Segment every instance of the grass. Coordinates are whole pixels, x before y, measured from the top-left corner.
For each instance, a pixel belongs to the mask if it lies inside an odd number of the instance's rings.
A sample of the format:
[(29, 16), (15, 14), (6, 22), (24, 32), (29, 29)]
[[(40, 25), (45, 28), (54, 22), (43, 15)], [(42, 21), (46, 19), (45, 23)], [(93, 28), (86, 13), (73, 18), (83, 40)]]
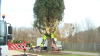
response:
[(99, 53), (99, 51), (83, 51), (71, 50), (63, 50), (66, 51), (70, 51), (81, 52), (86, 52), (95, 53)]

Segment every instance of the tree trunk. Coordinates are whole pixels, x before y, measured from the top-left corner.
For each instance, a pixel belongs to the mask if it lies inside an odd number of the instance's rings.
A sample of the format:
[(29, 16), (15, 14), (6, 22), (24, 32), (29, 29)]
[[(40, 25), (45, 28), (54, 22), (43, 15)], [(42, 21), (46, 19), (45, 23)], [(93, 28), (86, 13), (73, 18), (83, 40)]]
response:
[(48, 40), (47, 49), (48, 52), (52, 51), (52, 44), (51, 37), (49, 35), (47, 39)]

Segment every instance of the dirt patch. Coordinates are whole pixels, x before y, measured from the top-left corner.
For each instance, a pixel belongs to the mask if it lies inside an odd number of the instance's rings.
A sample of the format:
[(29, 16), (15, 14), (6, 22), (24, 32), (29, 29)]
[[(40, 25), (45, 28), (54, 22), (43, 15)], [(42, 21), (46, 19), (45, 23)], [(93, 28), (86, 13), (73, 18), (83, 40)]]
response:
[(28, 53), (37, 54), (42, 54), (40, 55), (44, 54), (55, 55), (68, 55), (72, 53), (67, 53), (55, 52), (48, 52), (44, 51), (46, 52), (30, 52)]
[(30, 55), (11, 55), (14, 56), (37, 56), (39, 55), (34, 55), (28, 54)]

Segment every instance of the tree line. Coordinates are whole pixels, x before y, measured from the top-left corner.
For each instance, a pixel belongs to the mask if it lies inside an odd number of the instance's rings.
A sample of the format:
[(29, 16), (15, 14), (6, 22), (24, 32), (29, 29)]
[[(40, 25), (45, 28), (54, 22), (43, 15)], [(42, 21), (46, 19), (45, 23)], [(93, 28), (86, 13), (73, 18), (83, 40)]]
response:
[[(100, 25), (99, 27), (95, 27), (95, 25), (90, 18), (86, 18), (84, 22), (84, 24), (82, 21), (82, 25), (78, 23), (74, 23), (74, 27), (75, 27), (73, 34), (74, 33), (73, 37), (71, 34), (68, 34), (68, 36), (65, 34), (63, 34), (67, 36), (64, 37), (60, 39), (63, 39), (60, 41), (69, 42), (100, 42)], [(69, 28), (65, 28), (65, 29), (63, 28), (67, 25), (63, 25), (65, 26), (61, 29), (64, 30), (68, 29)], [(66, 33), (69, 31), (65, 31), (67, 32), (63, 32)]]
[(35, 46), (36, 45), (37, 37), (39, 37), (39, 35), (37, 31), (33, 28), (20, 27), (18, 28), (14, 27), (13, 30), (13, 35), (12, 33), (13, 40), (19, 40), (17, 41), (22, 40), (22, 41), (26, 40), (27, 43), (34, 42)]

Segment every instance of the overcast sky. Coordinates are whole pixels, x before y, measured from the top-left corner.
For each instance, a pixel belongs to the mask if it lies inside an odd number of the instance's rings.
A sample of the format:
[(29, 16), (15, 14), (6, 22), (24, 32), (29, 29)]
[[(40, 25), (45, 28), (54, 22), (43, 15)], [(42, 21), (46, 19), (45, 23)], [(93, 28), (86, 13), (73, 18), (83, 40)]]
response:
[[(86, 19), (84, 18), (91, 18), (91, 19), (96, 26), (99, 26), (100, 24), (100, 19), (99, 21), (100, 17), (100, 0), (64, 0), (65, 4), (65, 8), (66, 8), (64, 12), (65, 15), (64, 16), (62, 24), (58, 25), (61, 27), (63, 26), (63, 23), (72, 23), (77, 22), (81, 24), (82, 21)], [(1, 14), (5, 14), (6, 16), (5, 20), (13, 25), (13, 27), (21, 27), (23, 26), (27, 27), (31, 27), (31, 25), (34, 19), (33, 16), (33, 5), (35, 2), (35, 0), (1, 0)]]

